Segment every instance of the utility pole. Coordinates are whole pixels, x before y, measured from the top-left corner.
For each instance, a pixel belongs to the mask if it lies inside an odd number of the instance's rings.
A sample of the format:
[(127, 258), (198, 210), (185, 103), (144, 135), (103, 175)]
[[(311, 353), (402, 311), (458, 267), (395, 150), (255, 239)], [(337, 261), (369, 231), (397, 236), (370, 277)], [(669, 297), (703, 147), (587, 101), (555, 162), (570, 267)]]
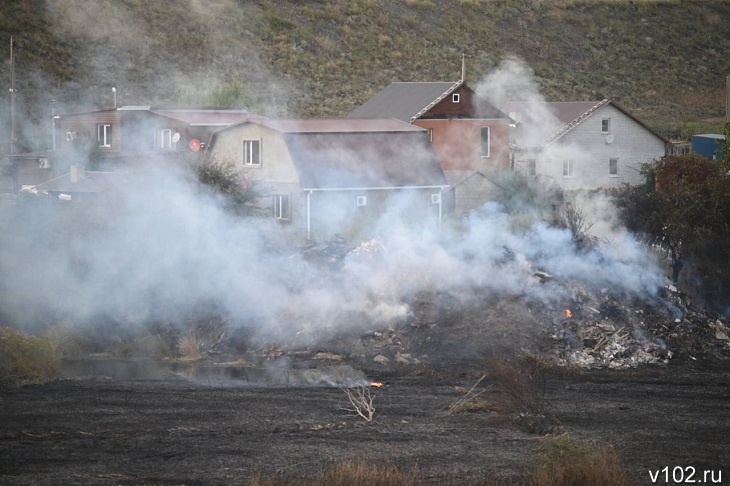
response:
[(730, 75), (727, 75), (726, 80), (726, 107), (725, 122), (726, 124), (730, 124)]
[(16, 139), (15, 128), (15, 99), (16, 93), (14, 81), (14, 66), (13, 43), (13, 38), (11, 35), (10, 42), (10, 104), (11, 102), (10, 111), (11, 120), (10, 141), (10, 154), (15, 154), (15, 143)]

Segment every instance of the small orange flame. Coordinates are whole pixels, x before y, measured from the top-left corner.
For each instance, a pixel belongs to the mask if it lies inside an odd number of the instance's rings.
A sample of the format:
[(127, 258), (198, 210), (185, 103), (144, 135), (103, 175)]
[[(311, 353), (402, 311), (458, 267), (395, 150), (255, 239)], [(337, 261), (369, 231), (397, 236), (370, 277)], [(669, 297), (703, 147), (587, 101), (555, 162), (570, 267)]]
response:
[(374, 382), (370, 382), (370, 386), (372, 387), (379, 388), (383, 387), (383, 383), (382, 382), (372, 381)]
[(572, 318), (572, 313), (570, 309), (566, 309), (565, 311), (567, 319), (568, 318)]

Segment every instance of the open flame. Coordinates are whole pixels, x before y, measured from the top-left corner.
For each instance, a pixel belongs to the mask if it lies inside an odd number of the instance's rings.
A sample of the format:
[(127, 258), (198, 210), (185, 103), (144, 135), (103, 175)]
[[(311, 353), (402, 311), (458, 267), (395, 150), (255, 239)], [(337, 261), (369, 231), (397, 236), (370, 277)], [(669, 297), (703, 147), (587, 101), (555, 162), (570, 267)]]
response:
[(371, 387), (379, 388), (383, 387), (383, 382), (373, 381), (369, 383)]
[(572, 313), (570, 309), (566, 309), (565, 311), (567, 319), (568, 318), (572, 318)]

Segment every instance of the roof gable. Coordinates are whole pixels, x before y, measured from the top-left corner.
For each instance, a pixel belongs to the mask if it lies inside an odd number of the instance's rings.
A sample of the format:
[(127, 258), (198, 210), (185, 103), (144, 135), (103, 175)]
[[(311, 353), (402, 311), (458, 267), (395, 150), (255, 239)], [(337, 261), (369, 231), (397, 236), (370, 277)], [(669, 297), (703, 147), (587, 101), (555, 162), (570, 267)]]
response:
[[(546, 141), (548, 143), (552, 142), (560, 138), (591, 117), (604, 106), (612, 106), (654, 135), (665, 143), (669, 141), (611, 100), (605, 99), (600, 101), (545, 102), (541, 104), (544, 104), (559, 123), (558, 129), (549, 136)], [(525, 102), (507, 102), (500, 107), (504, 110), (515, 114), (534, 108), (533, 104)]]
[(481, 118), (505, 118), (509, 117), (492, 104), (479, 96), (462, 81), (454, 82), (397, 82), (391, 84), (348, 115), (349, 118), (362, 118), (381, 117), (394, 118), (408, 122), (412, 122), (426, 115), (455, 92), (460, 91), (470, 100), (470, 106), (464, 111), (456, 115)]

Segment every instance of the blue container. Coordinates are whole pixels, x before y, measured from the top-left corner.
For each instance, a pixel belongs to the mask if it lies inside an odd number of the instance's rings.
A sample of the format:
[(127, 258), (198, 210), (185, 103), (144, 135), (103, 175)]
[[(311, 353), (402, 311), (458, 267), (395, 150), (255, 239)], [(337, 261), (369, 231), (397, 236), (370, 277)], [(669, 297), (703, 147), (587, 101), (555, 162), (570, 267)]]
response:
[(722, 157), (722, 150), (725, 144), (725, 136), (718, 134), (701, 134), (692, 136), (692, 152), (701, 155), (710, 159), (718, 159)]

